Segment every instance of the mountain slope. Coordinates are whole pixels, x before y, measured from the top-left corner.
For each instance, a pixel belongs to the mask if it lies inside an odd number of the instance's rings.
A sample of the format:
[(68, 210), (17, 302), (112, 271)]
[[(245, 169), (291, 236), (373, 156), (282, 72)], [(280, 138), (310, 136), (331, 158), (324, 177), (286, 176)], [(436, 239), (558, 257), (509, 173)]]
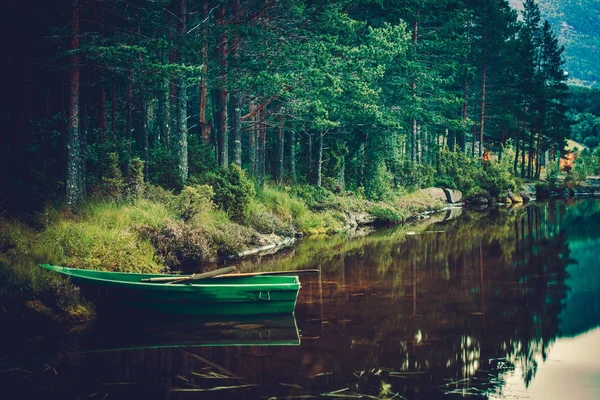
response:
[[(565, 51), (566, 69), (570, 75), (570, 84), (600, 86), (600, 0), (537, 0), (543, 18), (548, 20), (559, 39), (560, 43), (565, 46)], [(521, 0), (509, 0), (510, 4), (519, 11), (523, 8)]]

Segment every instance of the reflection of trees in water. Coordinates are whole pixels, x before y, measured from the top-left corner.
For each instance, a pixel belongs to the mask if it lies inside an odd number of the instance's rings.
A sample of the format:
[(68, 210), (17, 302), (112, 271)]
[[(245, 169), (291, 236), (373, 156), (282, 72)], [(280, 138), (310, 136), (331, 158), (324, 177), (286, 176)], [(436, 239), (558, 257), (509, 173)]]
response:
[[(536, 356), (544, 359), (558, 332), (558, 315), (567, 290), (564, 283), (566, 277), (565, 268), (570, 262), (566, 236), (560, 232), (561, 207), (554, 204), (542, 204), (514, 210), (492, 210), (485, 214), (469, 213), (458, 220), (430, 226), (417, 235), (405, 235), (406, 229), (383, 236), (364, 238), (361, 246), (354, 247), (355, 243), (340, 244), (324, 257), (323, 267), (325, 334), (320, 337), (322, 349), (340, 348), (344, 342), (351, 343), (351, 354), (343, 354), (338, 365), (326, 363), (320, 367), (324, 370), (340, 370), (347, 366), (364, 372), (359, 380), (370, 382), (373, 388), (382, 378), (403, 394), (416, 390), (422, 395), (467, 388), (471, 394), (483, 393), (501, 384), (501, 371), (519, 363), (527, 386), (534, 377), (537, 367)], [(401, 382), (388, 372), (368, 373), (374, 367), (390, 367), (394, 373), (427, 372)], [(313, 316), (317, 305), (307, 304), (303, 311)], [(310, 251), (320, 259), (313, 244)]]

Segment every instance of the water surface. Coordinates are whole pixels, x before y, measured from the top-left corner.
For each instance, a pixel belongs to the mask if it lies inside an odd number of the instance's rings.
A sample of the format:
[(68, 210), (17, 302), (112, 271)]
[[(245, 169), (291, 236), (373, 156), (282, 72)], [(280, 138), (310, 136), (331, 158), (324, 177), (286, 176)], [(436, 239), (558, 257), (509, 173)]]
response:
[(321, 273), (303, 276), (295, 318), (162, 321), (115, 321), (101, 319), (83, 334), (40, 336), (23, 344), (5, 345), (0, 362), (0, 380), (12, 398), (74, 398), (111, 399), (143, 396), (147, 399), (222, 398), (377, 398), (436, 399), (464, 398), (501, 399), (600, 398), (600, 201), (589, 200), (566, 203), (541, 203), (519, 208), (440, 213), (421, 224), (382, 231), (363, 237), (340, 237), (302, 240), (296, 247), (274, 256), (244, 261), (238, 265), (240, 270), (273, 270), (317, 268)]

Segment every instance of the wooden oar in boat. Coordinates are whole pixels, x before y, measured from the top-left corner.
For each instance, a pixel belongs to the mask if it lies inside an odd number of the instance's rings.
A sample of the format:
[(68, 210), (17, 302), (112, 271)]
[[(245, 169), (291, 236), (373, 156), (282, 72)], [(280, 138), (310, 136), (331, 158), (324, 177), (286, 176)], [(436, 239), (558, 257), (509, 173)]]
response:
[(241, 273), (222, 275), (212, 277), (217, 279), (220, 278), (243, 277), (247, 277), (269, 275), (294, 275), (302, 273), (318, 273), (320, 269), (305, 269), (301, 270), (279, 271), (267, 271), (257, 272)]
[(233, 266), (223, 268), (207, 272), (196, 274), (181, 276), (175, 275), (171, 277), (161, 277), (153, 278), (141, 279), (141, 282), (160, 283), (171, 284), (198, 280), (215, 277), (223, 274), (227, 274), (233, 272), (236, 268)]
[(216, 278), (239, 277), (247, 277), (269, 275), (293, 275), (303, 273), (318, 273), (320, 269), (289, 270), (291, 271), (271, 271), (255, 272), (232, 274), (231, 273), (235, 267), (227, 267), (221, 269), (199, 274), (180, 276), (175, 275), (171, 277), (163, 277), (142, 279), (141, 282), (162, 283), (177, 283), (189, 280), (195, 280), (209, 278), (218, 279)]

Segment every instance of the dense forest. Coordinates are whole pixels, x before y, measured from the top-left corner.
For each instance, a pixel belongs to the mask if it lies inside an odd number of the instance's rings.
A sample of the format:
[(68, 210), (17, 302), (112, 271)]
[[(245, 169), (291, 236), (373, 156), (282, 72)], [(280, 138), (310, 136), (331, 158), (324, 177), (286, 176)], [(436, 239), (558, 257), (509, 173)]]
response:
[(74, 207), (133, 168), (143, 172), (145, 180), (176, 191), (189, 182), (204, 182), (206, 174), (235, 163), (258, 183), (303, 183), (335, 190), (358, 190), (376, 201), (396, 191), (436, 184), (464, 189), (457, 164), (510, 164), (513, 175), (525, 178), (538, 178), (546, 157), (558, 155), (570, 130), (565, 102), (568, 92), (562, 57), (563, 50), (548, 22), (541, 19), (538, 5), (532, 0), (524, 2), (521, 18), (506, 0), (459, 1), (455, 0), (384, 1), (214, 0), (77, 0), (42, 3), (24, 0), (11, 2), (6, 13), (8, 32), (20, 32), (8, 44), (10, 102), (3, 109), (6, 133), (2, 138), (0, 206), (10, 209), (34, 209), (49, 201), (62, 201)]

